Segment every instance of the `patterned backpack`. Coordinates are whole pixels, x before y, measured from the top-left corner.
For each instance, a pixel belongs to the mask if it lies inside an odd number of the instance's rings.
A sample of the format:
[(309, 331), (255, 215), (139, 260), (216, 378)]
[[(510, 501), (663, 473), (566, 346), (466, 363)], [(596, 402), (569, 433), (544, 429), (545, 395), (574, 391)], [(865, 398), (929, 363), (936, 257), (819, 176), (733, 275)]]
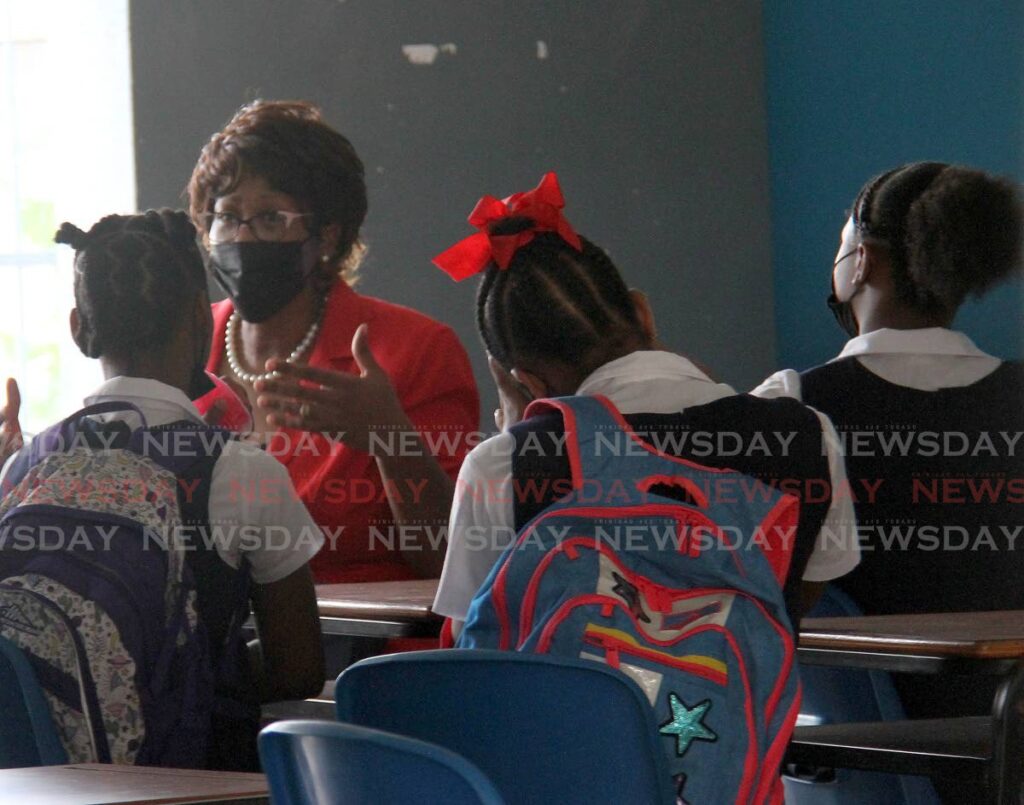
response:
[(620, 670), (639, 684), (654, 708), (681, 800), (694, 803), (781, 803), (780, 764), (796, 720), (800, 698), (793, 637), (782, 594), (799, 513), (799, 500), (734, 471), (708, 468), (662, 453), (640, 440), (608, 399), (597, 397), (573, 397), (532, 403), (526, 416), (558, 410), (563, 418), (573, 491), (534, 517), (520, 530), (474, 598), (458, 643), (459, 647), (496, 648), (593, 659)]
[[(16, 458), (4, 481), (5, 494), (0, 504), (0, 634), (18, 644), (29, 657), (44, 690), (69, 761), (201, 767), (206, 757), (214, 703), (214, 676), (206, 634), (198, 618), (193, 557), (214, 552), (210, 545), (196, 545), (194, 531), (182, 526), (208, 521), (206, 509), (210, 478), (225, 432), (185, 422), (150, 429), (138, 408), (126, 403), (106, 403), (86, 408), (37, 436)], [(133, 431), (124, 422), (103, 422), (89, 417), (131, 409), (143, 422)]]

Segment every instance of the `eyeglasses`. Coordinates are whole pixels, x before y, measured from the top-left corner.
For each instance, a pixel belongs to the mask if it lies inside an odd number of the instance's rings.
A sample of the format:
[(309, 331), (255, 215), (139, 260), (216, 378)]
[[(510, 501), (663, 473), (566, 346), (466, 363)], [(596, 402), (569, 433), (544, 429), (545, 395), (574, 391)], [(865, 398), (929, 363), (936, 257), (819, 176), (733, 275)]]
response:
[(260, 241), (281, 241), (295, 222), (304, 218), (311, 217), (312, 213), (300, 213), (289, 211), (277, 210), (261, 212), (247, 219), (243, 219), (231, 213), (223, 212), (214, 212), (205, 214), (204, 218), (211, 243), (231, 242), (237, 239), (240, 229), (243, 225), (247, 226), (254, 237)]

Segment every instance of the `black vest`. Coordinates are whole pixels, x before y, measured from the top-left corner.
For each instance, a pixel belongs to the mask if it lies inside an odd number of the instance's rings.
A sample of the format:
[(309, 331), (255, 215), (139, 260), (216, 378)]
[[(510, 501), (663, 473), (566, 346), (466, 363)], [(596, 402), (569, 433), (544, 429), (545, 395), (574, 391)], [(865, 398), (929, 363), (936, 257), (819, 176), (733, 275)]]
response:
[(869, 371), (853, 357), (802, 373), (802, 400), (830, 416), (844, 444), (848, 477), (859, 496), (855, 503), (862, 554), (860, 566), (838, 582), (868, 614), (957, 611), (1024, 608), (1024, 418), (1024, 366), (1007, 362), (978, 382), (965, 387), (923, 391), (892, 384)]
[[(823, 451), (819, 418), (807, 407), (791, 399), (765, 400), (746, 395), (734, 395), (675, 414), (637, 414), (624, 417), (637, 434), (672, 454), (712, 468), (729, 468), (780, 488), (800, 498), (800, 515), (784, 593), (789, 617), (796, 629), (800, 619), (800, 582), (831, 501), (829, 466)], [(514, 525), (517, 531), (571, 488), (568, 460), (562, 439), (565, 430), (559, 414), (547, 414), (526, 420), (509, 429), (516, 443), (512, 457)], [(672, 488), (657, 491), (669, 497), (677, 496)]]
[[(855, 503), (863, 552), (860, 566), (837, 582), (867, 614), (884, 614), (1024, 608), (1024, 367), (1008, 362), (978, 382), (966, 387), (921, 391), (889, 383), (862, 366), (855, 358), (847, 358), (802, 373), (802, 399), (830, 416), (845, 444), (847, 472), (854, 486), (866, 482), (877, 489)], [(946, 676), (938, 696), (934, 682), (921, 676), (894, 674), (893, 679), (909, 718), (931, 718), (990, 713), (996, 682), (987, 678)]]

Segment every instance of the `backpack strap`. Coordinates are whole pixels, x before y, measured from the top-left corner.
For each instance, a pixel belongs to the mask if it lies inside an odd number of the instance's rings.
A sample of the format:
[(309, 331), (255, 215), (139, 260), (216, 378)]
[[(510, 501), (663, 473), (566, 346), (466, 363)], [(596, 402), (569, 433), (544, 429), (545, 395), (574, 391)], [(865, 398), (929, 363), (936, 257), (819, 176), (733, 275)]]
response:
[[(244, 770), (257, 770), (259, 766), (255, 752), (260, 710), (242, 627), (249, 615), (251, 582), (248, 561), (243, 553), (238, 569), (234, 569), (222, 560), (216, 548), (217, 524), (210, 522), (209, 504), (213, 470), (223, 448), (224, 440), (217, 440), (212, 450), (176, 472), (180, 480), (179, 497), (183, 523), (193, 526), (185, 532), (191, 545), (186, 561), (195, 581), (199, 616), (207, 636), (214, 675), (214, 699), (212, 704), (210, 743), (204, 763), (208, 768)], [(191, 422), (182, 422), (162, 427), (170, 430), (221, 431)], [(224, 431), (233, 440), (235, 435)]]
[(89, 418), (105, 414), (128, 411), (138, 415), (142, 427), (146, 427), (146, 418), (142, 411), (135, 405), (126, 401), (110, 401), (84, 407), (36, 435), (13, 459), (5, 479), (5, 490), (19, 483), (30, 469), (50, 454), (65, 452), (73, 446), (81, 444), (96, 448), (123, 447), (131, 431), (124, 422), (97, 422)]
[(214, 468), (221, 455), (225, 441), (235, 437), (227, 431), (186, 420), (149, 428), (151, 434), (177, 437), (183, 434), (195, 434), (192, 440), (185, 440), (186, 454), (191, 460), (173, 467), (178, 480), (178, 500), (188, 548), (186, 561), (196, 581), (198, 605), (210, 642), (216, 668), (224, 652), (225, 645), (240, 628), (248, 612), (248, 573), (244, 558), (238, 569), (232, 569), (220, 558), (210, 520), (209, 503)]
[(133, 403), (115, 400), (91, 405), (85, 407), (65, 418), (58, 426), (62, 430), (74, 427), (81, 419), (110, 413), (127, 411), (135, 413), (139, 418), (144, 428), (147, 424), (145, 416), (141, 409)]
[[(128, 411), (137, 415), (143, 428), (148, 425), (145, 416), (139, 407), (126, 401), (110, 401), (85, 407), (67, 417), (54, 427), (41, 434), (43, 441), (40, 445), (40, 450), (46, 450), (43, 455), (53, 452), (63, 451), (75, 443), (76, 433), (94, 433), (103, 429), (104, 425), (116, 425), (114, 423), (96, 423), (89, 418), (101, 415)], [(124, 427), (126, 423), (116, 423)]]
[(529, 417), (557, 412), (561, 414), (572, 487), (579, 500), (595, 505), (646, 506), (659, 498), (681, 503), (711, 523), (729, 523), (735, 518), (734, 507), (741, 506), (747, 521), (743, 537), (721, 531), (723, 545), (740, 538), (746, 545), (755, 535), (773, 545), (781, 539), (779, 547), (766, 554), (771, 585), (784, 585), (792, 554), (792, 541), (786, 538), (799, 524), (800, 501), (797, 497), (785, 494), (757, 479), (726, 467), (704, 465), (660, 450), (638, 434), (608, 398), (601, 396), (575, 396), (534, 401), (528, 407), (524, 416)]
[(598, 477), (604, 463), (596, 461), (601, 454), (598, 443), (598, 433), (633, 433), (631, 429), (616, 407), (606, 396), (597, 395), (593, 396), (576, 396), (542, 399), (531, 402), (524, 413), (524, 419), (557, 411), (563, 419), (565, 446), (568, 457), (573, 488), (581, 489), (585, 479)]
[(642, 502), (653, 487), (674, 488), (672, 497), (692, 503), (702, 509), (710, 504), (703, 483), (696, 482), (714, 476), (733, 473), (731, 469), (710, 467), (660, 451), (638, 435), (622, 414), (606, 396), (595, 395), (554, 398), (534, 401), (526, 408), (525, 417), (557, 411), (563, 417), (566, 452), (568, 456), (572, 485), (575, 490), (582, 490), (586, 481), (611, 476), (622, 483), (621, 493)]
[[(195, 580), (198, 612), (207, 637), (214, 676), (211, 743), (206, 762), (211, 768), (259, 768), (255, 757), (255, 737), (259, 727), (259, 704), (256, 696), (243, 628), (249, 614), (251, 581), (247, 559), (242, 555), (239, 567), (235, 570), (222, 560), (216, 548), (216, 523), (210, 523), (209, 502), (214, 468), (223, 450), (224, 439), (217, 439), (206, 452), (196, 448), (197, 459), (175, 471), (179, 480), (179, 501), (183, 523), (192, 527), (184, 530), (191, 549), (187, 553), (186, 562)], [(234, 440), (234, 434), (190, 421), (182, 421), (150, 430), (159, 432), (195, 432), (195, 448), (203, 447), (202, 436), (214, 433)]]

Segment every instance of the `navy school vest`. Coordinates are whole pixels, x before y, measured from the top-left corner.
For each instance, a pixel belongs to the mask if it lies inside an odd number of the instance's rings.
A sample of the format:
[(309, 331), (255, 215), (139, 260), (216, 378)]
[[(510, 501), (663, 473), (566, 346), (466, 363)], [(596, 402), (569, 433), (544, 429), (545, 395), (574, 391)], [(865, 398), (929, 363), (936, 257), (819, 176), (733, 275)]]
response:
[(922, 391), (893, 384), (872, 373), (853, 357), (809, 370), (801, 375), (803, 401), (830, 416), (843, 442), (848, 476), (873, 491), (855, 502), (862, 556), (860, 566), (839, 582), (867, 614), (886, 614), (1024, 608), (1024, 459), (1024, 365), (1007, 362), (978, 382), (964, 387)]

